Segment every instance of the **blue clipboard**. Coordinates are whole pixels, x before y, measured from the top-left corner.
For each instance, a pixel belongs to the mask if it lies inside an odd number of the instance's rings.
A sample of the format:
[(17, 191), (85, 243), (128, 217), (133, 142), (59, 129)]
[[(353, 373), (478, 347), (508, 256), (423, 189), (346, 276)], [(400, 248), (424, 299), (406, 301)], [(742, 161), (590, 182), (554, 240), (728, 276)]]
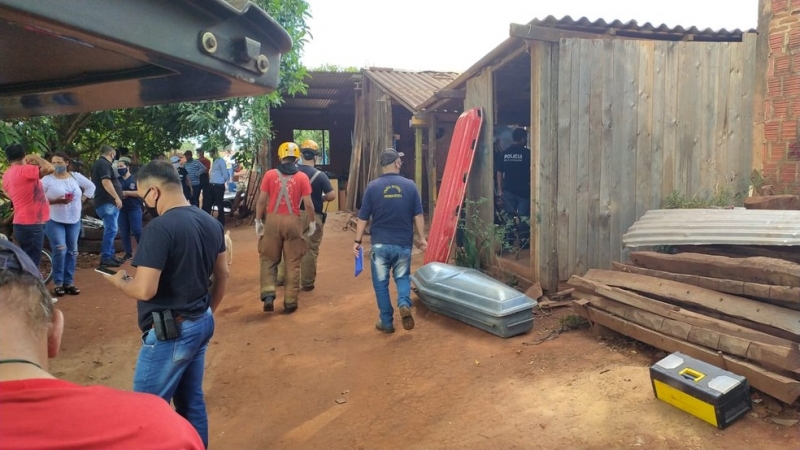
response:
[(359, 250), (358, 255), (355, 259), (355, 276), (357, 277), (363, 270), (363, 247), (360, 247)]

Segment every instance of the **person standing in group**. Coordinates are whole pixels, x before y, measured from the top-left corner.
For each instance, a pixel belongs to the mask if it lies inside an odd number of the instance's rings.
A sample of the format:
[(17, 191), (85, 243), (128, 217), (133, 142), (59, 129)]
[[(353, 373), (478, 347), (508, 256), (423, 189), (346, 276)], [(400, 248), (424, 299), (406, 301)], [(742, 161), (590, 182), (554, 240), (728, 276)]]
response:
[(263, 304), (263, 311), (268, 312), (274, 311), (274, 301), (276, 297), (277, 269), (281, 260), (285, 259), (287, 265), (284, 290), (284, 313), (291, 314), (297, 310), (300, 284), (299, 276), (301, 259), (306, 250), (306, 245), (303, 239), (303, 227), (300, 215), (300, 202), (304, 203), (309, 225), (307, 236), (313, 235), (316, 231), (316, 225), (311, 197), (311, 185), (306, 174), (299, 171), (295, 163), (300, 155), (299, 147), (294, 142), (287, 142), (280, 145), (278, 152), (280, 163), (277, 168), (265, 172), (256, 205), (255, 226), (259, 239), (261, 300)]
[(531, 154), (530, 149), (526, 147), (527, 137), (527, 131), (522, 128), (516, 128), (512, 133), (513, 144), (505, 149), (501, 166), (497, 170), (497, 187), (498, 193), (502, 198), (506, 214), (511, 218), (519, 220), (516, 231), (522, 241), (526, 240), (530, 232), (529, 227), (523, 224), (524, 220), (530, 218), (531, 208)]
[(178, 174), (180, 179), (184, 196), (189, 202), (192, 197), (192, 192), (191, 183), (189, 180), (188, 174), (184, 167), (185, 161), (185, 157), (183, 156), (174, 155), (169, 159), (172, 165)]
[(188, 174), (188, 178), (190, 182), (192, 191), (192, 196), (190, 202), (192, 206), (199, 206), (200, 195), (202, 192), (201, 179), (203, 174), (207, 174), (206, 168), (201, 162), (194, 160), (192, 151), (188, 150), (184, 153), (185, 161), (184, 168)]
[(229, 178), (229, 174), (226, 165), (225, 160), (219, 156), (217, 148), (212, 148), (210, 152), (213, 160), (210, 164), (209, 187), (203, 195), (203, 210), (210, 214), (212, 213), (212, 207), (216, 205), (217, 213), (217, 218), (224, 228), (225, 222), (224, 201), (224, 197), (226, 189), (226, 184)]
[(355, 255), (358, 256), (367, 222), (371, 217), (371, 264), (372, 280), (380, 313), (376, 328), (386, 333), (394, 333), (393, 316), (394, 312), (389, 291), (390, 270), (394, 278), (398, 293), (397, 304), (401, 314), (403, 329), (410, 330), (414, 328), (414, 320), (411, 312), (410, 283), (411, 254), (414, 241), (414, 228), (417, 232), (417, 247), (424, 251), (427, 247), (427, 242), (424, 236), (424, 223), (422, 203), (415, 185), (412, 181), (400, 175), (403, 154), (389, 147), (382, 152), (379, 160), (383, 174), (368, 184), (363, 195), (362, 204), (358, 217), (355, 242), (353, 248)]
[(69, 172), (70, 159), (65, 153), (57, 152), (50, 158), (56, 173), (43, 177), (42, 182), (45, 193), (50, 205), (50, 218), (45, 227), (45, 233), (48, 239), (52, 253), (52, 261), (54, 293), (58, 298), (66, 294), (73, 295), (80, 295), (80, 290), (74, 285), (74, 276), (76, 268), (78, 249), (78, 242), (82, 227), (81, 216), (83, 199), (94, 197), (96, 188), (93, 183), (82, 176), (78, 177)]
[(205, 151), (202, 149), (198, 149), (198, 156), (197, 160), (204, 166), (205, 172), (199, 175), (200, 183), (201, 196), (203, 199), (200, 204), (205, 206), (205, 197), (209, 196), (211, 161), (205, 157)]
[(82, 386), (58, 379), (51, 374), (49, 359), (57, 356), (65, 326), (63, 313), (55, 308), (40, 275), (39, 270), (21, 249), (8, 241), (0, 239), (0, 347), (0, 449), (24, 449), (65, 448), (93, 450), (116, 448), (125, 449), (131, 448), (199, 450), (205, 448), (196, 431), (165, 402), (155, 396), (123, 391), (102, 386)]
[(131, 156), (129, 148), (123, 147), (118, 147), (118, 153), (119, 161), (126, 159), (127, 163), (126, 165), (130, 174), (135, 176), (140, 166), (135, 156)]
[(138, 321), (139, 327), (144, 334), (134, 374), (134, 391), (156, 394), (168, 402), (173, 401), (177, 412), (194, 426), (206, 446), (208, 445), (208, 419), (202, 386), (204, 373), (205, 354), (214, 330), (214, 313), (223, 299), (229, 275), (223, 229), (218, 222), (198, 208), (191, 207), (184, 197), (179, 177), (171, 165), (163, 162), (153, 161), (142, 167), (137, 175), (137, 190), (141, 199), (154, 218), (143, 231), (142, 237), (132, 263), (137, 268), (134, 278), (122, 270), (107, 279), (127, 296), (137, 299)]
[(123, 260), (124, 262), (133, 258), (133, 253), (131, 235), (136, 240), (137, 246), (141, 238), (142, 230), (142, 218), (143, 214), (142, 201), (139, 197), (137, 189), (136, 177), (130, 173), (130, 159), (126, 157), (122, 157), (119, 161), (117, 170), (120, 177), (120, 181), (122, 188), (123, 206), (120, 211), (118, 222), (119, 230), (125, 253)]
[[(301, 283), (301, 289), (305, 291), (314, 290), (317, 270), (317, 262), (320, 246), (323, 236), (323, 230), (326, 219), (326, 214), (323, 209), (323, 202), (329, 202), (335, 200), (336, 194), (327, 175), (314, 167), (319, 148), (316, 142), (312, 140), (306, 140), (300, 146), (302, 158), (302, 163), (298, 169), (309, 177), (312, 189), (311, 197), (314, 205), (316, 232), (309, 236), (304, 236), (307, 248), (306, 253), (302, 256), (300, 273)], [(279, 287), (284, 284), (286, 260), (282, 259), (278, 269), (278, 276), (277, 283)], [(302, 215), (303, 229), (308, 229), (309, 225), (308, 221), (309, 215)], [(301, 205), (302, 210), (305, 205)]]
[(2, 178), (2, 188), (9, 197), (14, 207), (13, 228), (13, 236), (14, 240), (38, 267), (44, 243), (44, 232), (45, 224), (49, 219), (49, 204), (41, 180), (44, 176), (54, 173), (55, 169), (51, 163), (37, 155), (27, 154), (22, 146), (18, 144), (12, 144), (4, 149), (9, 166)]
[(122, 207), (122, 191), (118, 172), (111, 166), (115, 156), (115, 150), (109, 146), (102, 146), (100, 151), (101, 155), (97, 162), (92, 166), (92, 180), (96, 188), (95, 197), (95, 211), (97, 215), (103, 222), (104, 230), (101, 247), (101, 256), (100, 267), (119, 267), (123, 262), (115, 257), (114, 241), (118, 231), (118, 220), (119, 212)]

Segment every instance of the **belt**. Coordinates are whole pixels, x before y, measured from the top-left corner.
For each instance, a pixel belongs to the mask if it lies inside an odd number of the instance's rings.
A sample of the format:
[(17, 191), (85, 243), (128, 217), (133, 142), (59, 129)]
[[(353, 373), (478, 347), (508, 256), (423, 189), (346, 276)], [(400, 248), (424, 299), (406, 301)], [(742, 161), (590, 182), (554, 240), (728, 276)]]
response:
[[(185, 321), (186, 320), (183, 316), (179, 316), (179, 315), (174, 317), (174, 320), (176, 324), (179, 324)], [(154, 328), (154, 324), (155, 323), (151, 324), (151, 328)]]

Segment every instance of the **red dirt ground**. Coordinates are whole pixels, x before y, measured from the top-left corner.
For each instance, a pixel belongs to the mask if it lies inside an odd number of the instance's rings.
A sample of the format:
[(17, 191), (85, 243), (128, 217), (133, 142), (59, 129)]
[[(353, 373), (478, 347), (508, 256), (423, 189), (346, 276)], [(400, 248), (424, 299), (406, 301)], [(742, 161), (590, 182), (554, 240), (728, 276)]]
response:
[[(352, 232), (341, 231), (347, 217), (337, 213), (326, 226), (316, 290), (301, 295), (299, 312), (289, 316), (262, 313), (258, 294), (258, 260), (253, 229), (243, 225), (230, 231), (234, 242), (233, 277), (225, 300), (216, 315), (216, 332), (208, 353), (205, 387), (210, 418), (211, 447), (229, 449), (250, 448), (322, 449), (433, 448), (521, 449), (534, 448), (656, 448), (721, 449), (744, 448), (775, 449), (800, 448), (800, 426), (786, 427), (770, 422), (764, 402), (754, 412), (724, 431), (717, 429), (653, 398), (647, 369), (655, 356), (644, 347), (618, 340), (599, 340), (589, 330), (570, 331), (534, 346), (560, 324), (557, 317), (569, 314), (569, 308), (556, 309), (551, 317), (537, 317), (532, 333), (505, 340), (429, 311), (414, 297), (416, 328), (408, 333), (399, 326), (395, 335), (385, 335), (374, 330), (377, 311), (368, 271), (353, 279), (351, 250)], [(134, 301), (119, 294), (84, 262), (76, 277), (83, 295), (63, 298), (56, 305), (64, 311), (67, 323), (62, 351), (51, 367), (57, 376), (83, 384), (97, 383), (130, 390), (139, 342)], [(415, 268), (423, 258), (415, 256)]]

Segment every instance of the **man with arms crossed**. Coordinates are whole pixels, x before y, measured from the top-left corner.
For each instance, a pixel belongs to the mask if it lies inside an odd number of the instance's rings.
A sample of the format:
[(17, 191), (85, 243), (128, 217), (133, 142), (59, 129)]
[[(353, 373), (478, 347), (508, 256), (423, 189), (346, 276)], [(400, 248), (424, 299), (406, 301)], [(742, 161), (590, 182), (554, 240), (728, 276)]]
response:
[(102, 241), (100, 267), (119, 267), (122, 261), (115, 258), (114, 241), (118, 231), (118, 220), (119, 212), (123, 205), (122, 200), (122, 190), (117, 171), (112, 165), (115, 155), (115, 150), (109, 146), (101, 146), (101, 156), (92, 168), (91, 175), (96, 188), (94, 201), (95, 211), (97, 215), (103, 222), (104, 231)]
[(393, 310), (389, 290), (389, 277), (392, 272), (398, 291), (397, 303), (405, 330), (413, 330), (414, 320), (411, 313), (410, 286), (410, 272), (412, 247), (414, 243), (414, 227), (417, 232), (417, 246), (424, 251), (427, 247), (427, 242), (423, 235), (424, 225), (423, 211), (420, 197), (415, 185), (412, 181), (400, 175), (403, 154), (389, 147), (381, 153), (379, 160), (384, 174), (369, 183), (363, 195), (362, 206), (359, 210), (355, 242), (353, 247), (356, 257), (361, 246), (367, 222), (371, 218), (371, 264), (372, 280), (380, 313), (380, 318), (376, 325), (377, 330), (387, 333), (394, 333)]
[(123, 270), (107, 279), (126, 295), (139, 300), (137, 305), (139, 327), (144, 334), (134, 376), (134, 391), (156, 394), (168, 402), (172, 400), (178, 413), (194, 426), (207, 447), (208, 441), (208, 421), (202, 387), (205, 351), (214, 331), (213, 313), (222, 301), (229, 276), (223, 230), (219, 222), (198, 208), (191, 207), (184, 197), (178, 174), (168, 162), (154, 161), (141, 168), (138, 174), (138, 193), (154, 218), (144, 230), (132, 264), (137, 269), (134, 277), (130, 278)]
[(117, 449), (141, 448), (154, 449), (203, 449), (203, 443), (191, 425), (156, 396), (120, 391), (100, 386), (81, 386), (57, 379), (49, 373), (48, 359), (57, 356), (64, 327), (64, 315), (54, 307), (49, 294), (40, 277), (39, 270), (20, 248), (5, 240), (0, 240), (0, 449), (50, 449), (54, 448)]

